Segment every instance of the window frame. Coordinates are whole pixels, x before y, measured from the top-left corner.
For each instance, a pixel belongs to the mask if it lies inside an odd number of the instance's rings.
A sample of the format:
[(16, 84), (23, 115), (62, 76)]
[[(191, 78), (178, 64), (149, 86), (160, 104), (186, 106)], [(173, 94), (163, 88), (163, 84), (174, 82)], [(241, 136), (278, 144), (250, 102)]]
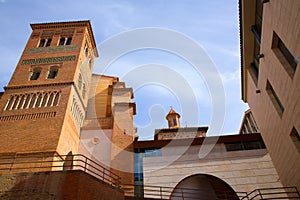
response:
[(47, 77), (45, 78), (50, 79), (55, 79), (57, 77), (59, 68), (58, 66), (51, 66), (47, 73)]
[(272, 43), (272, 47), (271, 47), (274, 53), (286, 71), (291, 78), (293, 78), (294, 75), (298, 65), (298, 61), (285, 44), (275, 31), (273, 31)]
[(51, 46), (52, 38), (40, 38), (38, 45), (38, 48), (44, 47), (48, 47)]
[(64, 46), (71, 45), (72, 41), (72, 36), (61, 36), (58, 42), (58, 46)]
[(29, 80), (31, 81), (36, 80), (38, 80), (41, 74), (42, 69), (40, 67), (37, 67), (33, 68), (30, 72)]

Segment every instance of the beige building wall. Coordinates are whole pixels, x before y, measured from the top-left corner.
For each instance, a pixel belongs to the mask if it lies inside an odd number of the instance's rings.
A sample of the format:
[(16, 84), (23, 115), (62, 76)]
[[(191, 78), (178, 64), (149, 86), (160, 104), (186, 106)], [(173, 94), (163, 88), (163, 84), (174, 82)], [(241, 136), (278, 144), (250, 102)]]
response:
[(143, 157), (144, 177), (144, 185), (149, 185), (170, 187), (174, 187), (183, 179), (192, 175), (199, 174), (209, 174), (221, 179), (231, 186), (236, 192), (250, 192), (258, 188), (283, 187), (280, 181), (271, 159), (266, 149), (249, 150), (241, 151), (235, 151), (227, 152), (224, 144), (216, 144), (210, 153), (204, 158), (199, 160), (199, 151), (201, 146), (192, 146), (182, 155), (178, 153), (184, 152), (185, 147), (166, 147), (162, 148), (162, 156), (156, 157)]
[[(243, 90), (243, 100), (249, 104), (260, 131), (279, 175), (280, 179), (285, 186), (297, 186), (300, 190), (300, 173), (299, 169), (300, 163), (300, 143), (299, 139), (300, 127), (300, 72), (299, 68), (300, 54), (300, 1), (296, 0), (288, 0), (284, 1), (278, 0), (272, 0), (263, 4), (262, 30), (260, 48), (260, 54), (264, 54), (259, 60), (259, 72), (258, 79), (256, 80), (251, 69), (251, 63), (253, 60), (253, 45), (255, 37), (251, 30), (251, 26), (255, 24), (255, 2), (243, 0), (241, 21), (242, 29), (242, 65), (243, 73), (242, 78), (244, 83)], [(286, 56), (278, 45), (278, 36), (293, 57), (290, 62), (293, 60), (297, 65), (294, 69), (288, 61)]]

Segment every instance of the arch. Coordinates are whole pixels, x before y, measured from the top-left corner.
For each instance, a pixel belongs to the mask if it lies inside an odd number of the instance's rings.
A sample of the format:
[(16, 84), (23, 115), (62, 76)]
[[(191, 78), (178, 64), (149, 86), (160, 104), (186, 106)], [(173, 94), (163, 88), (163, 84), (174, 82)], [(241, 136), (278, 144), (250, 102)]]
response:
[(47, 79), (53, 79), (57, 76), (59, 67), (55, 65), (53, 67), (52, 65), (47, 73)]
[(36, 67), (31, 70), (29, 79), (32, 80), (37, 80), (39, 77), (41, 73), (42, 69), (41, 67)]
[(231, 187), (231, 186), (221, 179), (216, 177), (212, 175), (204, 174), (196, 174), (187, 177), (180, 181), (176, 186), (172, 192), (171, 196), (170, 197), (171, 200), (184, 199), (194, 199), (209, 200), (213, 199), (232, 200), (239, 200), (239, 198), (235, 192)]

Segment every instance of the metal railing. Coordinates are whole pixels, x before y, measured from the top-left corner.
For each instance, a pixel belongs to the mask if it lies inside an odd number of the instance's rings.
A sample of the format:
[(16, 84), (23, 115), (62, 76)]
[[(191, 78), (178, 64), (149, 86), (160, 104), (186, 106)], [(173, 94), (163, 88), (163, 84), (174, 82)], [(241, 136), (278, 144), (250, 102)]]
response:
[(254, 200), (258, 199), (260, 200), (279, 199), (300, 199), (300, 196), (298, 191), (296, 187), (279, 187), (275, 188), (266, 188), (256, 189), (249, 193), (240, 200)]
[(80, 154), (66, 155), (42, 155), (44, 154), (37, 155), (33, 154), (29, 155), (23, 154), (20, 155), (16, 154), (5, 155), (7, 156), (0, 155), (0, 173), (7, 173), (30, 172), (55, 171), (80, 170), (85, 172), (109, 184), (119, 188), (120, 187), (121, 179), (119, 176), (95, 161), (85, 156)]
[[(174, 189), (173, 187), (158, 186), (140, 185), (121, 185), (121, 189), (123, 189), (125, 193), (126, 196), (140, 198), (161, 199), (169, 199), (188, 200), (195, 199), (195, 197), (199, 197), (199, 195), (205, 195), (205, 194), (209, 195), (212, 191), (207, 191), (203, 189), (201, 190), (197, 189), (185, 188), (178, 188)], [(223, 191), (214, 191), (217, 196), (218, 199), (229, 200), (235, 199), (239, 199), (246, 195), (246, 192), (239, 193), (233, 194), (229, 192)]]

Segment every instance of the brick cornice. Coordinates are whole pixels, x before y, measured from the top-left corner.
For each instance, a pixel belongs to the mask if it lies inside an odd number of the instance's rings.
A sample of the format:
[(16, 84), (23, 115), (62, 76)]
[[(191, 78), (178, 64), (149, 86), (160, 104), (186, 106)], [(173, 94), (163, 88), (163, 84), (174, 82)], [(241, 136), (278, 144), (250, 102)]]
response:
[(5, 91), (10, 90), (20, 89), (27, 88), (31, 88), (40, 87), (51, 86), (66, 85), (74, 85), (74, 82), (62, 82), (58, 83), (51, 83), (41, 84), (31, 85), (27, 85), (11, 86), (5, 86), (4, 89)]

